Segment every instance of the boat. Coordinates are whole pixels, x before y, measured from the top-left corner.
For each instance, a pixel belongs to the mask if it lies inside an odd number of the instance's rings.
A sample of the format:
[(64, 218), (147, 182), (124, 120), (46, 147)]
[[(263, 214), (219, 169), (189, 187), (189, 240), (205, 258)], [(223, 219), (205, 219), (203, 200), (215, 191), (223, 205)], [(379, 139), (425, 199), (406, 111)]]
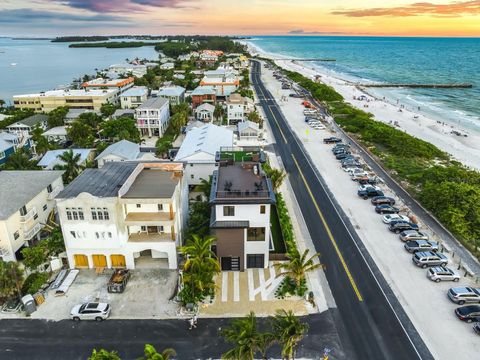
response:
[(16, 64), (18, 63), (12, 63), (9, 65), (14, 66), (18, 65)]

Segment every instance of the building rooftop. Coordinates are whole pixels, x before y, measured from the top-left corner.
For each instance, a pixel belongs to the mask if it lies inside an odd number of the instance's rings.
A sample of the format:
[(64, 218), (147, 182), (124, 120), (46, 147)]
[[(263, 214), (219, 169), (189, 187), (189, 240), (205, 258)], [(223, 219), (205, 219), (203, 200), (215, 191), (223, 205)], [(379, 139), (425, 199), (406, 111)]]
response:
[(240, 94), (236, 93), (233, 93), (228, 96), (227, 103), (236, 104), (242, 104), (246, 101), (245, 100)]
[(107, 198), (108, 197), (117, 197), (119, 189), (120, 189), (136, 167), (139, 164), (135, 162), (108, 162), (100, 169), (86, 169), (63, 190), (56, 198), (63, 199), (78, 197), (77, 196), (81, 193), (85, 192), (97, 197)]
[(259, 130), (259, 125), (256, 123), (248, 120), (246, 121), (240, 122), (237, 124), (237, 128), (239, 132), (243, 131), (250, 128), (251, 129), (253, 129), (257, 131)]
[(126, 78), (122, 78), (110, 80), (111, 79), (98, 78), (82, 83), (81, 86), (82, 88), (93, 87), (111, 87), (120, 88), (125, 86), (131, 83), (133, 83), (134, 79), (133, 77), (130, 77)]
[(168, 99), (167, 99), (160, 97), (155, 97), (157, 98), (152, 98), (148, 99), (139, 106), (138, 105), (137, 110), (142, 109), (159, 109), (163, 107), (164, 105), (169, 103)]
[(140, 151), (140, 145), (126, 140), (121, 140), (109, 146), (94, 159), (98, 160), (108, 155), (114, 155), (119, 157), (125, 160), (132, 160), (136, 159), (139, 155)]
[(9, 142), (14, 142), (18, 140), (18, 135), (11, 133), (0, 131), (0, 139)]
[(159, 88), (158, 96), (180, 96), (184, 93), (186, 89), (180, 86), (175, 86), (173, 87), (167, 87), (160, 89)]
[(177, 175), (177, 173), (161, 169), (149, 168), (144, 168), (138, 175), (126, 193), (121, 197), (125, 199), (131, 198), (138, 199), (149, 198), (160, 199), (171, 198), (180, 180), (181, 176)]
[(31, 97), (71, 97), (92, 96), (107, 96), (112, 94), (117, 93), (118, 89), (97, 89), (99, 90), (91, 89), (80, 89), (82, 90), (74, 89), (62, 89), (58, 90), (52, 90), (44, 92), (38, 93), (15, 95), (12, 97), (15, 99), (26, 97), (30, 98)]
[(209, 111), (210, 112), (214, 112), (216, 107), (209, 103), (204, 103), (200, 105), (195, 109), (195, 112), (199, 112), (203, 110)]
[(135, 110), (133, 109), (117, 109), (112, 116), (115, 119), (123, 116), (132, 117), (133, 119), (135, 112)]
[(66, 136), (67, 134), (66, 126), (59, 126), (51, 128), (50, 129), (42, 133), (42, 136)]
[(51, 184), (63, 174), (63, 171), (28, 170), (10, 171), (5, 170), (0, 172), (0, 205), (0, 219), (4, 220), (8, 218), (26, 204), (30, 201), (49, 185)]
[(0, 138), (0, 151), (2, 151), (2, 152), (11, 148), (14, 147), (14, 144), (10, 142), (5, 140), (2, 138)]
[(193, 90), (191, 94), (192, 96), (197, 95), (215, 95), (216, 93), (214, 89), (212, 87), (208, 86), (199, 86)]
[(69, 110), (66, 116), (66, 119), (75, 119), (77, 118), (84, 113), (88, 113), (92, 112), (98, 114), (96, 115), (100, 115), (100, 112), (88, 109), (69, 109)]
[(11, 127), (15, 127), (19, 126), (24, 125), (24, 126), (33, 127), (37, 124), (48, 121), (48, 115), (42, 114), (36, 114), (31, 116), (24, 119), (18, 121), (8, 126), (7, 127), (7, 128)]
[(125, 97), (134, 96), (145, 96), (148, 94), (148, 90), (147, 87), (143, 86), (134, 86), (121, 93), (121, 96)]
[(70, 150), (72, 150), (75, 156), (79, 153), (80, 157), (77, 163), (80, 164), (84, 163), (87, 159), (89, 155), (92, 151), (92, 149), (60, 149), (58, 150), (53, 150), (47, 151), (40, 161), (37, 164), (37, 165), (49, 170), (54, 168), (57, 165), (64, 165), (63, 161), (59, 159), (59, 156)]

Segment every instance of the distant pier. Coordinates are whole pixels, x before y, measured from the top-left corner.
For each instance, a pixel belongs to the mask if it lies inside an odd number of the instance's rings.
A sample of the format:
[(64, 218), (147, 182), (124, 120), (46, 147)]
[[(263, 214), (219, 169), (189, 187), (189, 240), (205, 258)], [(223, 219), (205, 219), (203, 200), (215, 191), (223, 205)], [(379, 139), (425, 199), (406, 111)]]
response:
[(474, 84), (464, 83), (439, 84), (416, 84), (388, 83), (383, 84), (355, 84), (358, 86), (363, 87), (386, 88), (398, 88), (402, 87), (407, 88), (472, 88)]

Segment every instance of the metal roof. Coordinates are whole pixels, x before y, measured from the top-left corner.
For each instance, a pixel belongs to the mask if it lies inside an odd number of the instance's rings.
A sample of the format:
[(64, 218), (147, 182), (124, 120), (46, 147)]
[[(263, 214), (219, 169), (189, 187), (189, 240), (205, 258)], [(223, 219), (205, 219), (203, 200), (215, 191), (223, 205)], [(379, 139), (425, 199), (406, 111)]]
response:
[(15, 127), (20, 125), (24, 125), (29, 127), (33, 127), (37, 124), (42, 122), (46, 122), (48, 120), (48, 116), (43, 114), (36, 114), (31, 116), (24, 119), (18, 121), (13, 124), (10, 125), (6, 128), (11, 127)]
[(216, 222), (212, 223), (210, 227), (213, 228), (248, 228), (249, 226), (249, 221), (214, 221)]
[(96, 160), (100, 159), (108, 155), (114, 155), (126, 160), (133, 160), (137, 158), (140, 152), (140, 145), (126, 140), (121, 140), (109, 146), (102, 152), (96, 157)]
[(63, 161), (59, 159), (59, 156), (71, 150), (74, 155), (81, 154), (77, 164), (81, 164), (86, 161), (89, 155), (92, 151), (92, 149), (62, 149), (58, 150), (53, 150), (47, 151), (40, 161), (36, 164), (46, 169), (52, 169), (56, 165), (64, 165)]
[(137, 110), (142, 109), (159, 109), (163, 107), (166, 103), (168, 106), (169, 101), (166, 99), (161, 97), (157, 97), (155, 98), (151, 98), (142, 103), (141, 105), (137, 107)]

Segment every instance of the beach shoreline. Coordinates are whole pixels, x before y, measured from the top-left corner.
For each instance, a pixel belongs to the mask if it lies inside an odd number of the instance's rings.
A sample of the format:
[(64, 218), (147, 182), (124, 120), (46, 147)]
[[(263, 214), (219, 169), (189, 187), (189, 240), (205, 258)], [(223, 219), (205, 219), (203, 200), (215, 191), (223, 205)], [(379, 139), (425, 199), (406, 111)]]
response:
[(421, 108), (413, 109), (397, 100), (397, 103), (386, 97), (381, 98), (360, 87), (354, 82), (334, 76), (318, 67), (310, 66), (291, 60), (287, 60), (285, 56), (269, 53), (248, 41), (241, 41), (252, 53), (256, 53), (265, 58), (273, 59), (276, 64), (284, 69), (297, 72), (313, 80), (317, 79), (333, 88), (344, 97), (345, 101), (359, 109), (373, 114), (375, 120), (389, 124), (411, 135), (433, 144), (442, 150), (448, 153), (455, 159), (467, 166), (479, 170), (480, 168), (480, 132), (465, 128), (459, 125), (454, 125), (448, 122), (425, 113)]

